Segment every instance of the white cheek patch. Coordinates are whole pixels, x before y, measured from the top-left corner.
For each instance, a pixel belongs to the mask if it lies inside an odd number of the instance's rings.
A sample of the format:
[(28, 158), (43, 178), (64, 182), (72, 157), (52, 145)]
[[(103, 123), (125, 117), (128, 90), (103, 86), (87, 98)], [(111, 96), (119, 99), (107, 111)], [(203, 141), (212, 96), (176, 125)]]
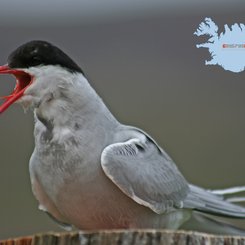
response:
[(61, 89), (66, 88), (67, 84), (71, 84), (73, 78), (70, 73), (65, 70), (61, 68), (49, 65), (51, 66), (37, 67), (33, 67), (25, 70), (34, 77), (32, 84), (26, 89), (22, 98), (18, 101), (23, 107), (26, 111), (28, 108), (39, 107), (44, 107), (48, 114), (53, 114), (55, 111), (49, 112), (50, 105), (48, 104), (53, 98), (58, 88)]

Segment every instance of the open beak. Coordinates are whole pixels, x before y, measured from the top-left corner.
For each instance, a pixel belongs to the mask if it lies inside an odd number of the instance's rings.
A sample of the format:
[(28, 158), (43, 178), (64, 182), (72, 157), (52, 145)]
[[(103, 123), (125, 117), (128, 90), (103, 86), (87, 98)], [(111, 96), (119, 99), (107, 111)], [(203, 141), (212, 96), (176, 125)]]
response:
[(34, 77), (29, 74), (23, 71), (24, 70), (13, 69), (8, 66), (9, 65), (3, 65), (5, 66), (0, 66), (0, 74), (10, 74), (14, 75), (16, 79), (16, 83), (15, 87), (13, 91), (10, 95), (1, 97), (0, 98), (5, 100), (0, 106), (0, 114), (3, 112), (12, 104), (17, 100), (22, 97), (24, 93), (28, 86), (32, 83), (33, 78)]

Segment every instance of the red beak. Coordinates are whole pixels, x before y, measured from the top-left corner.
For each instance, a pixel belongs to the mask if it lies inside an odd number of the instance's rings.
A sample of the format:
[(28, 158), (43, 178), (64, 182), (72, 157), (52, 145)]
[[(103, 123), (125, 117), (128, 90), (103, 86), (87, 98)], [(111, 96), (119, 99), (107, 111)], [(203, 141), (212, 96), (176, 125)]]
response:
[(10, 95), (1, 97), (0, 98), (5, 100), (0, 106), (0, 114), (5, 111), (8, 107), (21, 97), (22, 97), (27, 87), (32, 83), (33, 77), (29, 74), (25, 72), (22, 70), (15, 69), (11, 69), (8, 65), (3, 65), (5, 66), (0, 66), (0, 74), (11, 74), (15, 76), (16, 78), (16, 85), (13, 92)]

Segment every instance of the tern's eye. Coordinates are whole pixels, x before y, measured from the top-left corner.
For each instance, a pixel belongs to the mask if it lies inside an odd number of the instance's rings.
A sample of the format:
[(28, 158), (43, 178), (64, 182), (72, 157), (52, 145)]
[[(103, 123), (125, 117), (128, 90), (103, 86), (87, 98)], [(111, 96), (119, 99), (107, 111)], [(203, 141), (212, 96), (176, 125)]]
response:
[(40, 56), (35, 55), (30, 57), (30, 63), (33, 65), (31, 66), (40, 65), (42, 62), (42, 60)]
[(38, 56), (33, 56), (32, 59), (34, 61), (40, 61), (42, 59)]

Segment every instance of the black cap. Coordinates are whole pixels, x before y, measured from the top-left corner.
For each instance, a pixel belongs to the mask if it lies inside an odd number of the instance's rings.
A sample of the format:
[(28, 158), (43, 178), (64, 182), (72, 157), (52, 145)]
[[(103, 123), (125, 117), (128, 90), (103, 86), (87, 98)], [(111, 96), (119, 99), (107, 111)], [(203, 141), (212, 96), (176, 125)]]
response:
[(34, 40), (24, 44), (19, 47), (9, 55), (8, 60), (8, 66), (11, 68), (28, 68), (43, 65), (57, 65), (62, 67), (66, 69), (71, 72), (79, 72), (84, 74), (81, 68), (67, 55), (61, 50), (57, 47), (45, 41)]

